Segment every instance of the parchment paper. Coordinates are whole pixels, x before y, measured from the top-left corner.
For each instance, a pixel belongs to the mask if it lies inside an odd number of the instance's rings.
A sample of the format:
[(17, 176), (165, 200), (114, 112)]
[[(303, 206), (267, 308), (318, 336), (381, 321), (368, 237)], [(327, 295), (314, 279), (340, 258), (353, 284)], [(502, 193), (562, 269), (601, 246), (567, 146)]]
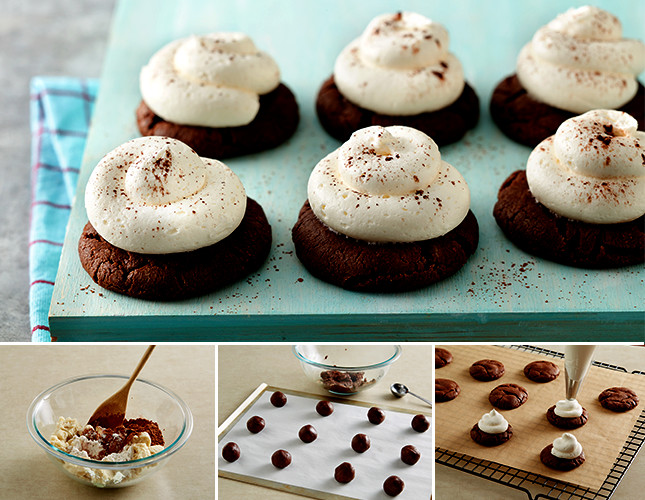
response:
[[(589, 421), (579, 429), (565, 431), (552, 426), (546, 419), (546, 410), (565, 396), (564, 360), (496, 346), (445, 346), (453, 355), (453, 363), (436, 370), (436, 377), (455, 380), (461, 387), (461, 394), (453, 401), (436, 404), (436, 443), (438, 447), (465, 454), (596, 490), (601, 487), (643, 409), (645, 394), (645, 376), (629, 374), (600, 367), (591, 367), (577, 398), (589, 415)], [(471, 441), (470, 430), (483, 414), (493, 409), (488, 400), (489, 391), (502, 383), (516, 383), (527, 389), (529, 396), (526, 403), (514, 410), (500, 411), (513, 427), (513, 437), (506, 443), (497, 447), (487, 448)], [(570, 472), (558, 472), (543, 465), (539, 457), (540, 451), (564, 432), (573, 433), (582, 445), (587, 460), (579, 467)], [(641, 403), (633, 410), (623, 413), (615, 413), (603, 408), (596, 398), (604, 389), (616, 386), (627, 386), (641, 397)], [(554, 381), (542, 384), (530, 381), (523, 374), (524, 365), (539, 359), (552, 361), (560, 367), (560, 375)], [(496, 381), (480, 382), (472, 378), (468, 371), (471, 364), (482, 359), (495, 359), (505, 364), (506, 374)]]
[[(429, 499), (431, 494), (434, 451), (432, 440), (432, 428), (422, 434), (411, 429), (410, 422), (415, 414), (381, 406), (387, 416), (381, 425), (373, 425), (367, 419), (367, 411), (371, 405), (354, 401), (342, 402), (329, 398), (334, 404), (334, 413), (327, 417), (320, 416), (314, 409), (321, 397), (279, 389), (288, 396), (288, 403), (282, 408), (274, 408), (269, 400), (274, 388), (267, 388), (240, 418), (225, 432), (220, 435), (218, 449), (218, 470), (234, 474), (237, 479), (320, 498), (355, 498), (375, 500), (390, 499), (382, 490), (383, 481), (392, 474), (402, 478), (406, 489), (396, 498), (405, 499)], [(356, 478), (348, 484), (340, 484), (334, 480), (334, 469), (344, 461), (350, 462), (356, 470)], [(400, 449), (407, 444), (417, 446), (422, 458), (412, 467), (400, 461)], [(292, 463), (284, 469), (277, 469), (270, 462), (271, 455), (278, 449), (285, 449), (292, 454)], [(351, 449), (351, 438), (358, 433), (363, 433), (370, 437), (371, 448), (361, 455)], [(229, 464), (221, 456), (221, 448), (230, 441), (236, 442), (241, 450), (241, 458)], [(318, 432), (318, 439), (308, 444), (301, 442), (297, 435), (300, 428), (307, 424), (313, 425)], [(246, 428), (247, 419), (255, 415), (261, 416), (267, 425), (259, 434), (252, 434)]]

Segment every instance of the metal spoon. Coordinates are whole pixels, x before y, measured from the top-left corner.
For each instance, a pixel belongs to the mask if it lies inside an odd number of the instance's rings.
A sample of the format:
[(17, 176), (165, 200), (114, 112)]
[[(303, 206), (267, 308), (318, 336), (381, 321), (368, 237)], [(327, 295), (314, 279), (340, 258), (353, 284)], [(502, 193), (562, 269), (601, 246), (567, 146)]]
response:
[(107, 399), (97, 408), (88, 421), (88, 425), (95, 427), (98, 425), (104, 428), (115, 428), (122, 424), (125, 418), (125, 414), (127, 405), (129, 392), (132, 385), (154, 349), (156, 345), (150, 345), (147, 349), (133, 373), (129, 379), (121, 389)]
[(410, 391), (404, 384), (398, 383), (393, 383), (390, 388), (392, 394), (400, 398), (408, 394), (412, 395), (421, 400), (427, 404), (432, 408), (432, 403), (428, 400)]

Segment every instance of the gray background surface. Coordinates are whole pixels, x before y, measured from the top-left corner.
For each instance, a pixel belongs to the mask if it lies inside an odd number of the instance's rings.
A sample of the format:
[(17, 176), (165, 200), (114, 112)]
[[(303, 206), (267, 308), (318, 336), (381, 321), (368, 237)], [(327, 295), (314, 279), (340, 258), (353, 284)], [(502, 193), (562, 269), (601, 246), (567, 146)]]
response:
[(24, 0), (5, 0), (0, 18), (0, 111), (0, 149), (2, 156), (0, 163), (0, 341), (29, 341), (31, 337), (28, 313), (29, 278), (28, 273), (28, 237), (30, 198), (30, 169), (29, 82), (32, 75), (58, 75), (99, 78), (115, 0), (60, 0), (52, 1)]

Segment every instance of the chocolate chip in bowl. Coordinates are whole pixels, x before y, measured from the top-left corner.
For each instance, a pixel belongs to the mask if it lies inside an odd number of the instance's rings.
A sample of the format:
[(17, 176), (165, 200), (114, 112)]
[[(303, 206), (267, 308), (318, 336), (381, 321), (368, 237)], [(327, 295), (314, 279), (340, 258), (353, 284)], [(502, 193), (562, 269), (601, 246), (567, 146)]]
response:
[(349, 395), (358, 393), (378, 383), (387, 372), (392, 364), (400, 357), (401, 347), (396, 345), (295, 345), (292, 350), (299, 361), (306, 376), (313, 382), (321, 386), (326, 390), (335, 395)]

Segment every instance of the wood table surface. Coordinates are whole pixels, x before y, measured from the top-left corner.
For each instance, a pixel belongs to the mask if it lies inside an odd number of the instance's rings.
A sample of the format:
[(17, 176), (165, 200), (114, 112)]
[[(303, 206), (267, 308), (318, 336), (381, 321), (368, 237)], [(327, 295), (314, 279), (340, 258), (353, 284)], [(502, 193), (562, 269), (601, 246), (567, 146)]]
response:
[[(514, 71), (518, 51), (538, 29), (568, 7), (556, 0), (527, 2), (462, 0), (457, 5), (437, 0), (377, 0), (362, 3), (360, 9), (347, 9), (345, 1), (301, 2), (297, 9), (277, 0), (159, 2), (155, 0), (119, 1), (114, 18), (100, 89), (50, 310), (50, 329), (60, 340), (148, 340), (327, 341), (374, 340), (397, 342), (404, 340), (468, 340), (518, 342), (528, 333), (533, 341), (642, 340), (644, 266), (604, 271), (569, 268), (524, 254), (505, 238), (491, 215), (498, 188), (511, 172), (524, 167), (531, 149), (511, 142), (494, 125), (487, 110), (491, 92), (499, 81)], [(294, 137), (274, 150), (225, 161), (243, 181), (248, 194), (263, 206), (273, 230), (274, 243), (266, 264), (249, 278), (211, 294), (191, 300), (169, 303), (137, 300), (100, 289), (81, 268), (76, 245), (87, 218), (84, 205), (84, 187), (92, 169), (105, 153), (139, 135), (133, 114), (141, 98), (138, 86), (138, 72), (154, 52), (176, 38), (215, 31), (242, 31), (251, 36), (257, 46), (271, 54), (280, 66), (282, 79), (295, 93), (302, 119)], [(345, 291), (312, 277), (296, 258), (290, 232), (305, 199), (307, 178), (318, 161), (341, 144), (324, 133), (315, 115), (314, 103), (320, 85), (331, 74), (335, 58), (343, 47), (362, 32), (374, 15), (406, 9), (419, 12), (443, 24), (450, 32), (450, 49), (462, 61), (466, 79), (479, 95), (482, 114), (479, 125), (460, 142), (441, 149), (442, 158), (459, 169), (471, 188), (471, 208), (480, 224), (479, 250), (455, 276), (424, 289), (400, 294), (368, 294)], [(625, 37), (644, 38), (645, 3), (633, 0), (621, 2), (598, 0), (598, 4), (614, 12), (623, 22)]]

